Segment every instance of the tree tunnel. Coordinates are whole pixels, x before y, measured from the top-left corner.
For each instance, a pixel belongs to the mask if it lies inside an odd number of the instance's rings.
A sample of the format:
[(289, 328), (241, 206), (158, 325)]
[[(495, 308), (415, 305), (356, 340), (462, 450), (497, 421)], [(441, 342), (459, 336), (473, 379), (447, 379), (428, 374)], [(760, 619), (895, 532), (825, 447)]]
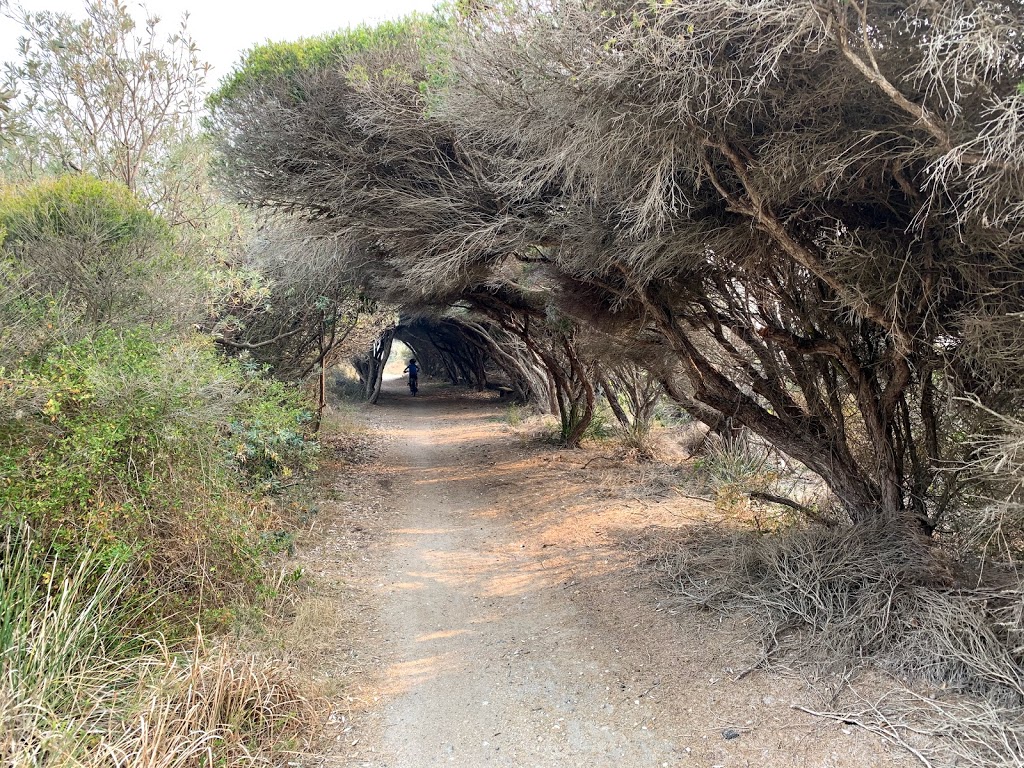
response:
[(482, 391), (491, 388), (522, 403), (546, 394), (547, 377), (537, 366), (526, 346), (500, 329), (477, 319), (446, 316), (416, 316), (402, 318), (396, 326), (386, 330), (376, 339), (368, 350), (353, 361), (369, 401), (375, 402), (379, 394), (383, 370), (395, 341), (400, 341), (411, 349), (425, 376)]
[(504, 312), (403, 316), (397, 325), (384, 331), (366, 352), (353, 361), (369, 402), (376, 402), (379, 396), (383, 374), (394, 341), (401, 341), (412, 350), (425, 375), (479, 390), (494, 389), (518, 402), (535, 404), (539, 410), (556, 414), (561, 421), (561, 439), (567, 445), (577, 445), (593, 416), (595, 395), (592, 381), (596, 373), (593, 362), (587, 362), (580, 353), (576, 339), (572, 331), (556, 329), (521, 310), (513, 310), (505, 303)]

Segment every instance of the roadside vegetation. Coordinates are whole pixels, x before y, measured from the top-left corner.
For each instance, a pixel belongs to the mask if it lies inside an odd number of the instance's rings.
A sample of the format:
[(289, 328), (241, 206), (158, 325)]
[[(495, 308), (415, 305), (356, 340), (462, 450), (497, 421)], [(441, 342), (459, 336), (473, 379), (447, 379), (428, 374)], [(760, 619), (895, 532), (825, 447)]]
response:
[(155, 20), (135, 21), (123, 4), (103, 0), (85, 6), (86, 22), (59, 14), (11, 11), (22, 23), (27, 44), (8, 69), (10, 91), (2, 153), (3, 179), (0, 200), (0, 763), (13, 766), (194, 766), (283, 763), (307, 747), (322, 722), (322, 707), (308, 678), (255, 641), (241, 644), (230, 638), (261, 620), (300, 574), (282, 578), (279, 561), (294, 522), (276, 494), (316, 464), (316, 398), (250, 356), (224, 348), (219, 330), (231, 318), (241, 285), (269, 300), (267, 280), (245, 264), (248, 219), (216, 193), (206, 171), (207, 149), (195, 126), (205, 69), (184, 27), (168, 40)]
[[(427, 376), (506, 397), (510, 426), (540, 415), (549, 439), (565, 447), (619, 440), (611, 460), (652, 462), (667, 431), (693, 460), (680, 484), (727, 514), (720, 528), (696, 531), (659, 562), (666, 587), (686, 606), (755, 616), (763, 651), (755, 669), (786, 659), (847, 677), (867, 663), (896, 674), (894, 693), (863, 712), (818, 712), (869, 727), (906, 747), (924, 764), (1024, 764), (1024, 582), (1021, 578), (1024, 468), (1023, 12), (1014, 4), (974, 1), (705, 0), (441, 6), (434, 14), (251, 49), (208, 99), (200, 131), (200, 95), (208, 71), (184, 24), (169, 38), (113, 0), (87, 3), (87, 20), (14, 9), (27, 39), (6, 72), (0, 205), (0, 623), (0, 758), (17, 765), (189, 765), (278, 760), (312, 733), (316, 706), (287, 666), (228, 644), (221, 634), (275, 599), (285, 580), (267, 576), (290, 525), (274, 495), (309, 469), (331, 386), (375, 403), (391, 351), (406, 344)], [(351, 381), (330, 371), (351, 363)]]

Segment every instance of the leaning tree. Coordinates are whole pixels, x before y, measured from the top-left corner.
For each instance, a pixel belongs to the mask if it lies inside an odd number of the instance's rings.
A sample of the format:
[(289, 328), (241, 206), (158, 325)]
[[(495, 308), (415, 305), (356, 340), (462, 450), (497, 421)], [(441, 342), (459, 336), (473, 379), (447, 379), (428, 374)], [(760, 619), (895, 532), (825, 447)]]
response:
[(473, 307), (523, 342), (546, 369), (556, 410), (586, 414), (592, 362), (580, 355), (576, 330), (597, 324), (638, 348), (656, 343), (657, 376), (691, 413), (712, 424), (725, 418), (747, 427), (820, 474), (853, 519), (912, 514), (930, 531), (969, 499), (970, 432), (991, 428), (967, 400), (1011, 416), (1021, 410), (1024, 349), (1021, 231), (1022, 10), (1015, 4), (984, 2), (840, 2), (836, 0), (688, 0), (660, 4), (566, 0), (537, 8), (525, 4), (475, 9), (455, 20), (422, 19), (303, 44), (258, 48), (213, 99), (226, 173), (243, 202), (295, 214), (344, 240), (352, 271), (365, 289), (400, 304)]
[[(221, 172), (243, 204), (289, 215), (318, 246), (329, 241), (342, 261), (336, 271), (366, 294), (414, 313), (462, 306), (488, 322), (476, 324), (491, 362), (512, 371), (521, 389), (537, 396), (561, 416), (563, 441), (578, 444), (594, 410), (587, 362), (579, 358), (572, 319), (549, 312), (545, 276), (525, 274), (538, 257), (534, 223), (544, 221), (547, 206), (506, 200), (494, 192), (485, 163), (461, 142), (452, 124), (430, 117), (429, 82), (444, 79), (437, 54), (453, 30), (439, 18), (414, 17), (410, 20), (294, 44), (268, 45), (255, 49), (212, 98), (213, 123), (221, 138)], [(457, 354), (447, 359), (458, 367)]]
[(930, 530), (966, 499), (964, 466), (972, 448), (962, 437), (978, 426), (965, 397), (1013, 414), (1022, 407), (1020, 358), (1024, 351), (1021, 148), (1024, 10), (1016, 3), (792, 0), (696, 0), (661, 4), (565, 1), (538, 12), (526, 6), (471, 16), (441, 115), (489, 161), (495, 190), (506, 199), (547, 200), (546, 258), (590, 297), (572, 306), (584, 316), (625, 316), (645, 332), (655, 331), (677, 359), (686, 394), (710, 411), (744, 424), (821, 475), (854, 519), (911, 512)]

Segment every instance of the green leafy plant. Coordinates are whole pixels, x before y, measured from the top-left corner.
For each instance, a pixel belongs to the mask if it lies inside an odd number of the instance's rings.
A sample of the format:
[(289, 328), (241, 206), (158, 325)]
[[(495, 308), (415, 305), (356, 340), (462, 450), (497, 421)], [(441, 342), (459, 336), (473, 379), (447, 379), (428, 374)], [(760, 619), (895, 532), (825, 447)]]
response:
[(515, 403), (508, 406), (505, 410), (505, 420), (510, 427), (519, 427), (524, 421), (524, 409), (522, 405)]
[(606, 440), (612, 437), (616, 434), (616, 429), (609, 412), (606, 408), (596, 408), (590, 421), (583, 435), (583, 439), (588, 439), (598, 441)]
[[(303, 76), (313, 71), (326, 69), (353, 55), (369, 51), (384, 52), (412, 43), (428, 48), (437, 44), (437, 39), (447, 23), (440, 15), (412, 14), (402, 19), (373, 25), (362, 25), (336, 33), (290, 42), (272, 42), (256, 46), (245, 53), (241, 62), (221, 83), (219, 88), (208, 98), (208, 105), (214, 109), (231, 100), (243, 97), (247, 90), (273, 83), (287, 82), (290, 96), (298, 100), (304, 99)], [(370, 72), (357, 66), (349, 70), (346, 75), (352, 87), (358, 87), (370, 78)], [(373, 75), (407, 80), (411, 75), (407, 70), (391, 67)]]
[(125, 187), (85, 177), (65, 177), (5, 190), (0, 199), (0, 223), (7, 234), (0, 247), (0, 313), (5, 343), (0, 353), (0, 525), (31, 525), (37, 541), (64, 563), (88, 552), (95, 561), (111, 566), (130, 556), (136, 563), (132, 594), (152, 612), (151, 619), (183, 630), (198, 614), (215, 618), (245, 594), (257, 592), (264, 577), (264, 558), (273, 552), (260, 535), (272, 522), (272, 509), (261, 498), (313, 461), (315, 446), (305, 435), (310, 414), (299, 391), (269, 378), (257, 367), (224, 360), (211, 342), (148, 301), (174, 278), (167, 225), (141, 205)]

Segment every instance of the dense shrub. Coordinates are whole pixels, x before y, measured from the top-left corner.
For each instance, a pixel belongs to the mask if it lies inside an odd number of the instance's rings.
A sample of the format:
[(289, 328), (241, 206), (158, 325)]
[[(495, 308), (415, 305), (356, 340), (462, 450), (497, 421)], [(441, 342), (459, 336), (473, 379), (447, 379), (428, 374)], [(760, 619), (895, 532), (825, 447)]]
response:
[(310, 416), (297, 392), (238, 362), (226, 362), (209, 341), (178, 320), (178, 307), (154, 299), (155, 294), (192, 287), (175, 266), (166, 226), (134, 200), (125, 188), (83, 177), (46, 181), (4, 194), (0, 201), (0, 221), (7, 232), (0, 254), (4, 346), (0, 358), (0, 526), (31, 525), (38, 545), (61, 559), (76, 558), (87, 550), (108, 566), (130, 557), (138, 566), (132, 591), (160, 616), (218, 611), (262, 584), (263, 529), (272, 523), (272, 508), (260, 498), (312, 456), (303, 429)]
[(58, 345), (42, 359), (4, 375), (0, 427), (4, 481), (0, 489), (3, 523), (29, 522), (58, 553), (75, 555), (88, 546), (110, 563), (130, 553), (142, 563), (141, 583), (162, 595), (161, 600), (196, 597), (205, 582), (207, 602), (222, 603), (228, 596), (217, 591), (258, 582), (260, 571), (255, 543), (260, 529), (269, 523), (269, 509), (253, 501), (253, 493), (291, 472), (310, 453), (301, 431), (308, 414), (295, 393), (219, 359), (208, 341), (197, 338), (162, 338), (158, 332), (137, 329), (120, 333), (105, 328), (69, 345)]
[(3, 250), (10, 280), (16, 275), (25, 299), (63, 304), (92, 323), (151, 317), (154, 305), (159, 306), (168, 298), (160, 296), (166, 277), (176, 272), (170, 248), (171, 238), (168, 226), (139, 203), (125, 187), (85, 176), (66, 176), (21, 187), (7, 188), (0, 197), (0, 226), (4, 231)]

